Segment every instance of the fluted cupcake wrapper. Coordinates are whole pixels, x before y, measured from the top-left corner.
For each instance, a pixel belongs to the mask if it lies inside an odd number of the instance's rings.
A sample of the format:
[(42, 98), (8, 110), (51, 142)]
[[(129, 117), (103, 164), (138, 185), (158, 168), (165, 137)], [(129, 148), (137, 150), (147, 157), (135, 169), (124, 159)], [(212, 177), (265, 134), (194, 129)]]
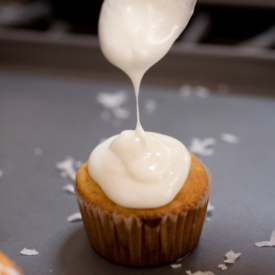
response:
[(197, 205), (186, 211), (182, 211), (175, 214), (170, 213), (165, 216), (158, 218), (144, 219), (134, 216), (126, 217), (120, 214), (110, 214), (99, 208), (85, 202), (76, 190), (76, 195), (79, 206), (86, 231), (93, 248), (100, 254), (106, 258), (119, 264), (137, 266), (155, 266), (172, 262), (183, 257), (192, 251), (196, 245), (200, 237), (207, 209), (207, 206), (212, 186), (211, 181), (211, 176), (208, 171), (209, 182), (207, 189)]

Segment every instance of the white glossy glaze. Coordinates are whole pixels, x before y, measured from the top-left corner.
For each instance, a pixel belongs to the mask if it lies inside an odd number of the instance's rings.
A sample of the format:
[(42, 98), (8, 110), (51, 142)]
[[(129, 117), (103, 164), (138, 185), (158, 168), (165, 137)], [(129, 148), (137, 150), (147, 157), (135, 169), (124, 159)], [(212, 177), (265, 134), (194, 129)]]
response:
[(145, 72), (165, 55), (186, 26), (193, 12), (196, 0), (105, 0), (102, 7), (99, 24), (99, 34), (101, 49), (108, 60), (121, 69), (129, 76), (133, 83), (135, 90), (137, 105), (137, 125), (135, 131), (124, 131), (118, 136), (112, 137), (105, 141), (95, 148), (90, 157), (88, 165), (90, 175), (98, 183), (109, 198), (121, 206), (132, 208), (153, 208), (165, 205), (172, 201), (183, 185), (188, 175), (190, 167), (190, 154), (183, 144), (174, 138), (154, 133), (145, 132), (140, 124), (138, 102), (139, 89), (141, 80)]

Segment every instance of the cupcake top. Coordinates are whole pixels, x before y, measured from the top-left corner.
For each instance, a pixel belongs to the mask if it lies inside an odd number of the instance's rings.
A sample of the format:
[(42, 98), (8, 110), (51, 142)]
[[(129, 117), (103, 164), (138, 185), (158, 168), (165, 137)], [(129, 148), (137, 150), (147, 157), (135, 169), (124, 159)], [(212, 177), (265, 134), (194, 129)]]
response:
[(111, 216), (121, 215), (127, 218), (132, 217), (136, 217), (140, 219), (150, 219), (153, 217), (157, 218), (167, 216), (168, 214), (177, 215), (183, 212), (187, 212), (191, 209), (205, 206), (209, 198), (212, 185), (210, 176), (203, 165), (197, 160), (195, 156), (191, 154), (191, 164), (188, 176), (182, 188), (171, 202), (161, 207), (145, 209), (127, 208), (117, 204), (109, 198), (99, 185), (88, 173), (88, 164), (86, 163), (78, 170), (76, 178), (76, 191), (77, 197), (81, 197), (86, 204), (103, 210), (105, 214)]
[(186, 26), (193, 12), (196, 0), (105, 0), (102, 7), (99, 24), (99, 34), (101, 49), (108, 60), (127, 74), (133, 82), (137, 103), (137, 123), (135, 131), (124, 131), (120, 135), (109, 138), (94, 149), (89, 159), (88, 167), (90, 176), (96, 181), (108, 197), (117, 204), (129, 208), (156, 208), (167, 204), (173, 200), (183, 185), (189, 173), (191, 159), (188, 151), (181, 142), (171, 137), (159, 134), (145, 132), (140, 124), (138, 102), (139, 89), (141, 80), (147, 70), (165, 55)]

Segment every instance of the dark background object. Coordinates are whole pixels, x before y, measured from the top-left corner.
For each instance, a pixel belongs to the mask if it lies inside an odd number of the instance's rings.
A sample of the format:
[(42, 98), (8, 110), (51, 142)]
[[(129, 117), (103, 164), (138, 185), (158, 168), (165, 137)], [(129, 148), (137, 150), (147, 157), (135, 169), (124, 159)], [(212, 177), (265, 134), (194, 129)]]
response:
[(71, 1), (61, 0), (51, 0), (54, 10), (54, 15), (57, 20), (64, 20), (68, 22), (72, 25), (72, 32), (74, 33), (93, 34), (97, 34), (97, 28), (99, 15), (101, 6), (103, 1), (101, 0), (86, 1), (86, 0)]

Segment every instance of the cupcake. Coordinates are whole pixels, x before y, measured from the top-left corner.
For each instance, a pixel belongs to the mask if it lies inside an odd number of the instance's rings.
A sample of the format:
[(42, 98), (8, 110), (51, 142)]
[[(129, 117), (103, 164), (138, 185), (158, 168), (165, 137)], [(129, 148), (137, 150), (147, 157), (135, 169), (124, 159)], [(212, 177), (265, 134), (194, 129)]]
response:
[(21, 275), (22, 273), (18, 268), (7, 256), (0, 252), (0, 274), (3, 275)]
[[(211, 187), (211, 183), (207, 172), (203, 165), (192, 155), (188, 151), (182, 143), (171, 137), (155, 133), (145, 132), (140, 124), (138, 104), (139, 89), (142, 78), (146, 71), (164, 56), (185, 28), (194, 10), (196, 0), (176, 0), (164, 1), (146, 0), (142, 1), (138, 0), (125, 1), (121, 0), (105, 0), (102, 6), (99, 23), (99, 38), (102, 51), (106, 58), (113, 64), (125, 72), (133, 82), (137, 101), (137, 125), (135, 131), (123, 131), (120, 135), (109, 138), (94, 149), (87, 163), (82, 166), (77, 173), (75, 191), (85, 228), (90, 241), (95, 250), (104, 257), (119, 264), (143, 267), (148, 266), (156, 266), (172, 262), (188, 254), (196, 245), (200, 236), (207, 208)], [(114, 98), (104, 95), (105, 105), (111, 108), (122, 101), (112, 102)], [(124, 113), (122, 108), (118, 108), (120, 113)]]
[(77, 173), (76, 179), (75, 190), (76, 196), (82, 216), (85, 228), (90, 241), (94, 249), (101, 255), (106, 258), (119, 264), (143, 267), (150, 266), (156, 266), (170, 263), (185, 256), (191, 252), (197, 244), (200, 237), (207, 209), (211, 188), (211, 182), (210, 177), (204, 166), (196, 159), (194, 155), (191, 155), (191, 163), (188, 177), (180, 190), (174, 199), (169, 203), (161, 207), (149, 209), (136, 209), (124, 207), (117, 204), (108, 198), (101, 188), (93, 179), (89, 173), (87, 163), (83, 164)]

